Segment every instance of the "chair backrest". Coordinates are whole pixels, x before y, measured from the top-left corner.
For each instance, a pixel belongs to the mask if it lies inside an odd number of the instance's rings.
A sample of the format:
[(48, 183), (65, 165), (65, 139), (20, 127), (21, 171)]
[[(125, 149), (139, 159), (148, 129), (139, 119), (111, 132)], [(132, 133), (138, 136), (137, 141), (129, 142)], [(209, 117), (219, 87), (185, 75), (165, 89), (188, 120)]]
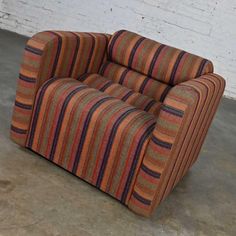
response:
[(184, 51), (162, 44), (129, 31), (121, 30), (114, 33), (111, 38), (108, 45), (108, 60), (140, 73), (155, 80), (159, 81), (172, 86), (177, 84), (200, 76), (209, 73), (213, 73), (213, 65), (211, 61)]

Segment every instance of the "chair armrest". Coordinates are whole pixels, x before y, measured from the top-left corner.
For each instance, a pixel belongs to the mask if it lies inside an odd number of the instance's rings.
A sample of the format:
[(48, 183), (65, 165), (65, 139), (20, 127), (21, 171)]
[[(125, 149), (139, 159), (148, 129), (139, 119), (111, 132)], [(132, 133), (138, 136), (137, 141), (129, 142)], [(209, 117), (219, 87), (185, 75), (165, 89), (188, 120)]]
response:
[(45, 81), (53, 77), (69, 77), (76, 78), (84, 73), (94, 73), (98, 72), (102, 63), (106, 58), (106, 50), (110, 36), (106, 34), (94, 33), (84, 33), (55, 31), (46, 31), (38, 33), (28, 40), (25, 49), (18, 79), (16, 96), (12, 119), (11, 132), (11, 138), (20, 145), (25, 146), (34, 102), (37, 91)]
[(173, 87), (165, 99), (157, 120), (157, 123), (152, 135), (135, 182), (132, 194), (129, 201), (128, 206), (139, 214), (147, 216), (151, 214), (156, 207), (170, 192), (179, 181), (185, 174), (195, 161), (199, 153), (208, 129), (215, 113), (224, 90), (225, 82), (223, 78), (215, 74), (207, 74), (195, 79), (181, 83)]

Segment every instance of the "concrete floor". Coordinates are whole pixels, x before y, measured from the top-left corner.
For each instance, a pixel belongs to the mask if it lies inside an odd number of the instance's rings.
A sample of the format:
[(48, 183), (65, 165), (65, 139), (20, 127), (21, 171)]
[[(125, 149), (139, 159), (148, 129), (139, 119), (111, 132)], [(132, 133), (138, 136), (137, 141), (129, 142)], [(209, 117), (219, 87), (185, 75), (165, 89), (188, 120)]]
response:
[(198, 161), (172, 193), (161, 205), (152, 217), (148, 219), (136, 215), (110, 197), (33, 153), (19, 147), (9, 140), (9, 130), (12, 107), (14, 100), (17, 76), (24, 46), (27, 38), (0, 29), (0, 171), (0, 236), (26, 235), (74, 235), (78, 236), (101, 235), (143, 235), (221, 235), (236, 235), (236, 102), (228, 99), (223, 99), (220, 107), (209, 132)]

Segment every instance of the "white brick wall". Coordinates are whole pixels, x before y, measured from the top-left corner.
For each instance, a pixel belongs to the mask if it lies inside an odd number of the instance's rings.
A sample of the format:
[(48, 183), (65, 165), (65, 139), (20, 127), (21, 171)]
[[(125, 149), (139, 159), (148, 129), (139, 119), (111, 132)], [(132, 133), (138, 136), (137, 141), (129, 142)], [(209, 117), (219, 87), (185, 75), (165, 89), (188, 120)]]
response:
[(188, 51), (202, 56), (208, 58), (214, 62), (216, 72), (222, 75), (227, 81), (225, 95), (236, 99), (236, 0), (128, 0), (42, 0), (38, 1), (34, 0), (0, 0), (0, 28), (7, 29), (22, 34), (30, 36), (36, 32), (48, 29), (57, 29), (66, 30), (106, 32), (111, 33), (122, 28), (132, 30), (159, 41)]

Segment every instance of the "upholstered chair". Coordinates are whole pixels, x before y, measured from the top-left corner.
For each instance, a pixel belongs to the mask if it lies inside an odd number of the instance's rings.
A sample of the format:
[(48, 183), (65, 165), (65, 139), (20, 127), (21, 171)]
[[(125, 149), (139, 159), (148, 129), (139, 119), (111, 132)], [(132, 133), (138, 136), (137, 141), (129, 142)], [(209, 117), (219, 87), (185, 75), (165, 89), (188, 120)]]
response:
[(121, 30), (111, 35), (100, 33), (86, 33), (51, 31), (41, 32), (30, 38), (26, 45), (19, 75), (11, 127), (11, 137), (16, 143), (37, 153), (112, 196), (132, 210), (140, 215), (149, 216), (154, 210), (167, 196), (195, 162), (197, 158), (224, 90), (225, 82), (223, 78), (213, 72), (213, 65), (211, 61), (178, 49), (157, 42), (125, 30)]

